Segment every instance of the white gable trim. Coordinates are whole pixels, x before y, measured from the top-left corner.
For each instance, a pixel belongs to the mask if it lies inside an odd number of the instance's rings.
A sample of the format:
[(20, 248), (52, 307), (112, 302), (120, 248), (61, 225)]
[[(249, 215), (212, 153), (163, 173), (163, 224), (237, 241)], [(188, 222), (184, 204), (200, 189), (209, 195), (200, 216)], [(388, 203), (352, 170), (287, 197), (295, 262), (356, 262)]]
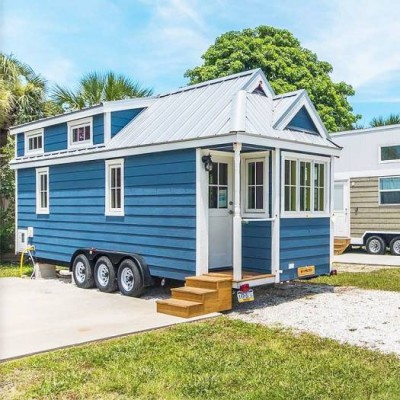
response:
[(324, 138), (328, 138), (328, 134), (326, 129), (310, 99), (304, 90), (297, 98), (294, 102), (290, 104), (288, 108), (274, 124), (273, 127), (274, 129), (281, 130), (285, 129), (290, 122), (296, 115), (302, 107), (306, 107), (305, 108), (317, 129), (319, 134)]
[(273, 89), (262, 70), (259, 67), (258, 69), (254, 71), (253, 75), (251, 76), (249, 80), (242, 88), (242, 90), (246, 90), (248, 92), (252, 92), (259, 86), (260, 80), (262, 83), (262, 87), (266, 93), (267, 97), (273, 98), (275, 95), (275, 93)]

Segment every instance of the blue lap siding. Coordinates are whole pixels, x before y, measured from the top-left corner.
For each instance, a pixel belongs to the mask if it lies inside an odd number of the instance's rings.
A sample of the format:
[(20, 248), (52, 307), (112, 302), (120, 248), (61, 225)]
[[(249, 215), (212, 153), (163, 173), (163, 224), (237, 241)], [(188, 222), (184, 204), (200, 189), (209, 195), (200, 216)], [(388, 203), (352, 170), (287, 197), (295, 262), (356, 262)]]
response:
[(53, 125), (44, 128), (44, 152), (53, 152), (67, 149), (68, 145), (67, 142), (67, 138), (68, 132), (67, 123), (63, 123), (59, 124)]
[(50, 193), (50, 215), (36, 215), (35, 210), (35, 169), (20, 170), (18, 174), (18, 228), (34, 227), (34, 243), (36, 247), (36, 256), (65, 262), (69, 262), (72, 255), (77, 248), (89, 247), (138, 253), (144, 256), (150, 267), (152, 275), (180, 279), (195, 273), (196, 233), (195, 150), (184, 150), (129, 157), (125, 158), (125, 217), (110, 217), (104, 215), (105, 205), (105, 160), (89, 162), (50, 166), (49, 171)]
[(242, 225), (242, 265), (243, 269), (264, 273), (271, 273), (271, 222), (267, 221), (253, 221)]
[(24, 133), (19, 133), (18, 135), (17, 133), (16, 145), (17, 153), (17, 157), (21, 157), (24, 156), (25, 148), (24, 150), (25, 145), (24, 138)]
[[(297, 278), (297, 268), (302, 266), (315, 265), (317, 275), (329, 273), (330, 267), (330, 218), (282, 218), (280, 224), (280, 268), (282, 272), (280, 276), (280, 281), (295, 279)], [(294, 269), (289, 269), (289, 263), (294, 263)]]
[(288, 125), (289, 130), (290, 129), (299, 130), (305, 130), (311, 133), (318, 135), (318, 129), (317, 129), (308, 112), (305, 108), (306, 107), (302, 107), (299, 111), (294, 117)]
[(124, 127), (133, 119), (144, 109), (141, 108), (139, 109), (126, 110), (116, 111), (111, 113), (111, 137), (113, 137)]

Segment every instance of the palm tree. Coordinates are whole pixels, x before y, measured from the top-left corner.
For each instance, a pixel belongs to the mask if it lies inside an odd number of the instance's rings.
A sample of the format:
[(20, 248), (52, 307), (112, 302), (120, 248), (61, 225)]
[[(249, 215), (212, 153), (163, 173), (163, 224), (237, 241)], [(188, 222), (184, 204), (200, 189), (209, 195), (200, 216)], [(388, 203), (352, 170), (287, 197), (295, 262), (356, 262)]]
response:
[[(47, 102), (46, 98), (47, 84), (46, 80), (42, 77), (34, 72), (32, 68), (26, 64), (19, 61), (12, 55), (7, 55), (0, 52), (0, 126), (3, 132), (11, 125), (27, 122), (49, 115), (44, 106)], [(52, 112), (60, 111), (59, 109)]]
[(392, 114), (385, 118), (381, 116), (373, 118), (370, 123), (371, 128), (372, 127), (378, 127), (382, 126), (400, 124), (400, 114)]
[(56, 85), (52, 93), (52, 99), (66, 110), (75, 110), (100, 103), (104, 101), (120, 100), (130, 98), (149, 96), (153, 93), (152, 89), (144, 88), (137, 82), (121, 74), (116, 74), (112, 71), (102, 74), (97, 72), (93, 72), (86, 75), (80, 80), (78, 88), (75, 91)]

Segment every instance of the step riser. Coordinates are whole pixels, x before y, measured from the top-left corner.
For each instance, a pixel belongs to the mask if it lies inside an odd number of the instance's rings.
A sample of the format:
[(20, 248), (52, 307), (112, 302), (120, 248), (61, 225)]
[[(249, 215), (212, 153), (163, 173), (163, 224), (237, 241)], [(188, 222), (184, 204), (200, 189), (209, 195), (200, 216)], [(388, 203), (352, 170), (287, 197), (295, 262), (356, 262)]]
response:
[(205, 314), (204, 305), (199, 306), (185, 307), (180, 307), (175, 305), (161, 304), (157, 303), (157, 312), (184, 318), (188, 318)]
[(232, 284), (231, 281), (219, 282), (206, 281), (206, 280), (202, 281), (197, 279), (193, 279), (187, 278), (186, 281), (186, 286), (190, 287), (194, 287), (207, 289), (218, 290), (226, 288), (232, 288)]
[(172, 298), (191, 301), (204, 303), (208, 301), (214, 301), (218, 299), (218, 296), (216, 291), (215, 294), (200, 294), (183, 292), (175, 291), (173, 289), (171, 290), (172, 294)]

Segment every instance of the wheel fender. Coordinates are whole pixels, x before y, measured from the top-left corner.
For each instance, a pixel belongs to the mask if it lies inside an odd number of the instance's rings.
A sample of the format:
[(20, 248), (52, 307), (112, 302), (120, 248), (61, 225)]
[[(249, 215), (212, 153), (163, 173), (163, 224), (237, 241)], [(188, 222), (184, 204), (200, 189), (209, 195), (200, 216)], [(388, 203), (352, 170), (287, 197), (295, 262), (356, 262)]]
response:
[(145, 287), (154, 285), (153, 284), (153, 280), (151, 276), (149, 268), (146, 262), (143, 257), (140, 256), (135, 254), (131, 254), (129, 258), (131, 258), (137, 265), (141, 274), (142, 279)]

